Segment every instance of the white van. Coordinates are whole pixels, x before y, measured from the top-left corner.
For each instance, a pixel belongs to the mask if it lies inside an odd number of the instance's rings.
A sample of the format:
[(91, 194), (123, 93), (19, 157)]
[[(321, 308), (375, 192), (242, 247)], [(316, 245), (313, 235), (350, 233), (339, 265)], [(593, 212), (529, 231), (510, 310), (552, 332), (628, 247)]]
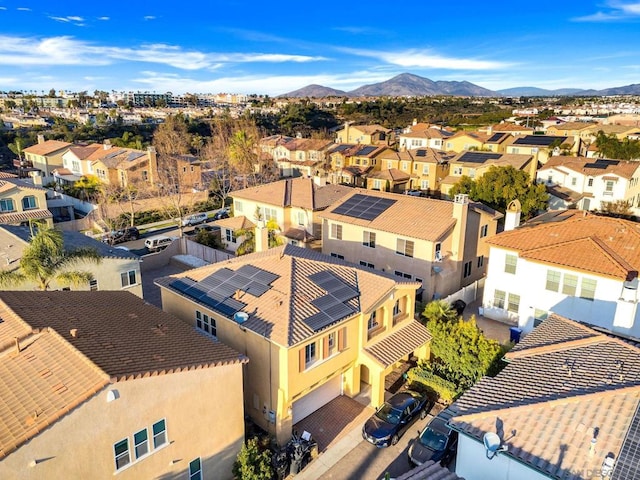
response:
[(196, 213), (198, 214), (193, 214), (187, 217), (182, 220), (182, 226), (191, 226), (198, 225), (198, 224), (206, 222), (208, 219), (208, 215), (205, 213)]
[(145, 239), (145, 246), (149, 251), (154, 252), (159, 251), (165, 248), (173, 242), (174, 238), (160, 235), (152, 237)]

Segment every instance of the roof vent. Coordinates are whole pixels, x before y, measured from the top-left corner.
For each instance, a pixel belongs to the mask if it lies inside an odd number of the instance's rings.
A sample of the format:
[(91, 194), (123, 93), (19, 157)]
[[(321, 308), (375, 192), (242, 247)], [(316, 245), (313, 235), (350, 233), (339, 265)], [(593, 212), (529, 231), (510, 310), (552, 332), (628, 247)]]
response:
[(248, 319), (248, 314), (245, 312), (239, 311), (234, 314), (234, 321), (240, 325), (247, 321)]
[(70, 334), (73, 338), (77, 338), (78, 336), (78, 329), (76, 328), (72, 328), (74, 329), (70, 329)]

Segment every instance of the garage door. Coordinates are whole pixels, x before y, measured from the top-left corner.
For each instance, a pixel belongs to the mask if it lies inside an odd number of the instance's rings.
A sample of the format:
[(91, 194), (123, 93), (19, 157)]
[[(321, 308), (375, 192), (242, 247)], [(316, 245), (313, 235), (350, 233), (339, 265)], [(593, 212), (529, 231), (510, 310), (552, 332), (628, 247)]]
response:
[(293, 424), (295, 424), (341, 394), (341, 375), (338, 375), (315, 389), (293, 403), (292, 410)]

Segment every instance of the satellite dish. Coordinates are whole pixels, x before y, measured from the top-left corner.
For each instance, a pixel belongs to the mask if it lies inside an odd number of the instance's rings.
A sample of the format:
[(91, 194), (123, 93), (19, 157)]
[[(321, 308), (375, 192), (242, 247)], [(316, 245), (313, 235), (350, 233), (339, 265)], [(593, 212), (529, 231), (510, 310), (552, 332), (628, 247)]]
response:
[(483, 441), (486, 452), (487, 458), (491, 459), (499, 452), (503, 452), (507, 450), (507, 446), (502, 446), (502, 441), (500, 437), (496, 433), (492, 432), (486, 432), (483, 438)]

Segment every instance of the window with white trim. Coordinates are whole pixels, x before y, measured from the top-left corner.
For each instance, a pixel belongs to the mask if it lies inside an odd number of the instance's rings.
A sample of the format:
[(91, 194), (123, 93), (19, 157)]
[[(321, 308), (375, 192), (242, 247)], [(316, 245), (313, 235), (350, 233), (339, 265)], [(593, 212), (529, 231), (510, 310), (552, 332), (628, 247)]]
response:
[(547, 275), (545, 289), (551, 291), (558, 292), (560, 284), (561, 274), (559, 271), (547, 270)]
[(231, 229), (225, 229), (225, 237), (227, 242), (232, 243), (236, 243), (237, 239), (235, 235), (235, 232)]
[(413, 257), (414, 251), (414, 242), (409, 240), (398, 238), (397, 243), (396, 254), (402, 255), (408, 257)]
[(337, 239), (341, 240), (342, 238), (342, 225), (334, 223), (332, 224), (331, 225), (331, 238), (333, 239)]
[(216, 319), (200, 311), (196, 310), (196, 327), (200, 330), (217, 338), (217, 332)]
[(374, 232), (367, 231), (363, 231), (363, 240), (362, 245), (371, 248), (375, 248), (376, 244), (376, 233)]
[(89, 287), (90, 291), (97, 291), (98, 289), (98, 281), (95, 279), (93, 279), (89, 281)]
[(328, 350), (327, 355), (329, 356), (333, 355), (334, 352), (335, 354), (337, 344), (336, 339), (337, 335), (336, 332), (332, 332), (328, 334), (327, 341)]
[(488, 232), (488, 225), (482, 225), (480, 231), (480, 238), (483, 238), (487, 236)]
[(303, 211), (298, 211), (297, 214), (297, 221), (298, 225), (303, 226), (306, 224), (305, 217), (306, 219), (305, 212)]
[(137, 284), (136, 277), (136, 273), (135, 269), (130, 271), (121, 273), (121, 282), (122, 288), (124, 288), (135, 285)]
[(309, 368), (312, 364), (316, 362), (317, 358), (317, 347), (315, 342), (314, 342), (305, 346), (305, 368)]
[(129, 448), (129, 440), (130, 439), (126, 438), (114, 444), (114, 451), (115, 463), (116, 471), (121, 469), (128, 465), (131, 462)]
[(505, 270), (503, 270), (507, 273), (514, 274), (516, 273), (517, 263), (517, 256), (515, 255), (507, 254), (505, 258)]
[(582, 278), (581, 285), (580, 298), (581, 298), (593, 301), (595, 297), (595, 293), (597, 285), (597, 280), (593, 279), (586, 278)]
[(482, 255), (477, 257), (477, 268), (482, 268), (484, 265), (484, 256)]
[(202, 475), (202, 469), (201, 458), (199, 457), (189, 462), (189, 480), (202, 480), (203, 476)]
[(153, 445), (154, 449), (156, 449), (163, 445), (167, 443), (166, 421), (163, 419), (153, 424), (152, 428), (153, 436)]
[(12, 199), (0, 199), (0, 212), (11, 212), (15, 210), (14, 203)]
[(495, 290), (494, 293), (494, 300), (493, 305), (495, 308), (504, 309), (505, 302), (506, 298), (506, 292), (501, 290)]
[(568, 274), (564, 274), (562, 292), (563, 294), (571, 296), (575, 296), (577, 289), (578, 282), (578, 278), (576, 275)]
[(38, 208), (37, 201), (35, 196), (26, 196), (22, 198), (22, 206), (23, 210), (29, 210)]
[(134, 434), (134, 448), (135, 458), (138, 459), (145, 455), (149, 452), (149, 448), (148, 433), (146, 426), (145, 428), (135, 433)]
[(520, 300), (520, 295), (519, 295), (511, 293), (508, 295), (508, 299), (507, 310), (512, 313), (518, 313)]
[(240, 201), (236, 200), (234, 204), (235, 206), (235, 211), (242, 214), (244, 206), (242, 201)]
[(262, 217), (265, 222), (267, 222), (271, 220), (276, 220), (277, 222), (277, 209), (268, 207), (263, 207), (262, 210)]
[(425, 175), (429, 175), (429, 166), (428, 164), (424, 164), (423, 167), (422, 174)]

